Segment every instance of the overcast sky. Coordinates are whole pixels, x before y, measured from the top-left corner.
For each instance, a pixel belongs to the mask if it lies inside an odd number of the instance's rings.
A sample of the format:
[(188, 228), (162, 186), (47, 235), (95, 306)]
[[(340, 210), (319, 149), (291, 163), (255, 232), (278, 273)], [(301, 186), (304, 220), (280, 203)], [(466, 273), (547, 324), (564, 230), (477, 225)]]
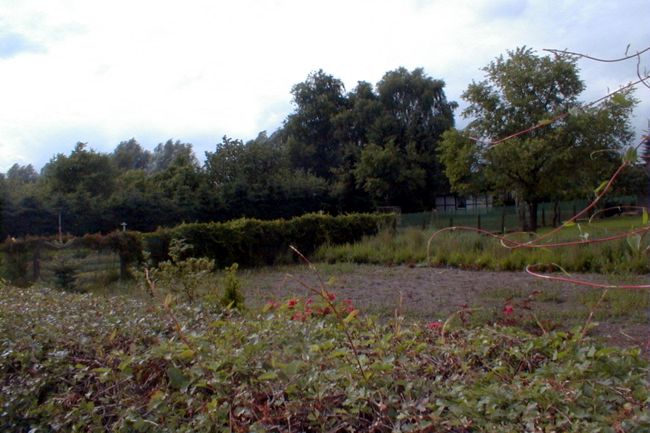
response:
[[(429, 76), (445, 80), (447, 98), (462, 103), (459, 96), (471, 81), (483, 79), (480, 68), (507, 50), (526, 45), (540, 52), (544, 48), (568, 49), (606, 58), (622, 56), (630, 43), (630, 53), (650, 46), (650, 0), (587, 0), (565, 1), (543, 0), (367, 0), (213, 0), (155, 1), (133, 0), (0, 0), (0, 171), (6, 171), (13, 163), (32, 164), (38, 169), (57, 153), (69, 153), (79, 140), (98, 151), (111, 152), (120, 141), (135, 137), (147, 150), (170, 138), (192, 143), (199, 160), (226, 135), (248, 141), (264, 130), (273, 133), (292, 110), (290, 88), (318, 68), (343, 80), (349, 91), (361, 80), (377, 83), (387, 71), (403, 66), (410, 70), (422, 66)], [(588, 88), (582, 99), (588, 102), (636, 78), (636, 60), (621, 64), (604, 64), (581, 60), (579, 65)], [(640, 88), (636, 95), (642, 102), (636, 111), (635, 126), (642, 133), (650, 116), (650, 89)], [(642, 62), (650, 69), (650, 53)], [(457, 111), (457, 125), (464, 125)]]

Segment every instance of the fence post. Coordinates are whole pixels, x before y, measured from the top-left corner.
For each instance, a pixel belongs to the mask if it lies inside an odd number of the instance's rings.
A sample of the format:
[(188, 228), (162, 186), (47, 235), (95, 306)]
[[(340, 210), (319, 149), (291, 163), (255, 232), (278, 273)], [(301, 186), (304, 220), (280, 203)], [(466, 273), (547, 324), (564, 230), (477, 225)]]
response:
[(477, 229), (480, 230), (481, 230), (481, 215), (479, 212), (477, 215)]
[(449, 221), (449, 227), (453, 227), (454, 222), (453, 220), (453, 216), (450, 216)]
[(541, 210), (541, 215), (542, 223), (542, 227), (544, 227), (546, 226), (545, 215), (545, 209), (543, 204), (542, 203)]

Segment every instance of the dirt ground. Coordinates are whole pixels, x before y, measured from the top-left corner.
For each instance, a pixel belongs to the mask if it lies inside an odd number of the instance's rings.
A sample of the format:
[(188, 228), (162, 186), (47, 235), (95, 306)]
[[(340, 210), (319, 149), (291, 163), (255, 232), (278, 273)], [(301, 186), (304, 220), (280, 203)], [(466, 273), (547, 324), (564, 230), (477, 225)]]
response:
[[(245, 271), (241, 273), (242, 284), (248, 305), (260, 305), (271, 299), (283, 299), (291, 296), (314, 297), (313, 291), (324, 287), (342, 299), (349, 299), (362, 311), (392, 317), (398, 307), (404, 316), (410, 319), (427, 321), (444, 320), (465, 306), (476, 309), (469, 320), (475, 323), (493, 322), (517, 317), (534, 325), (537, 321), (546, 329), (569, 329), (584, 324), (592, 310), (594, 321), (600, 323), (593, 333), (604, 338), (611, 344), (623, 346), (640, 346), (646, 354), (650, 354), (650, 292), (609, 292), (597, 309), (592, 308), (602, 296), (602, 289), (591, 289), (535, 278), (521, 272), (468, 271), (448, 268), (338, 264), (334, 265), (316, 264), (317, 273), (305, 266), (298, 266)], [(515, 313), (506, 317), (503, 312), (505, 305), (511, 305)], [(603, 277), (598, 275), (580, 275), (586, 279), (601, 281)], [(636, 281), (647, 281), (647, 276), (637, 277)]]

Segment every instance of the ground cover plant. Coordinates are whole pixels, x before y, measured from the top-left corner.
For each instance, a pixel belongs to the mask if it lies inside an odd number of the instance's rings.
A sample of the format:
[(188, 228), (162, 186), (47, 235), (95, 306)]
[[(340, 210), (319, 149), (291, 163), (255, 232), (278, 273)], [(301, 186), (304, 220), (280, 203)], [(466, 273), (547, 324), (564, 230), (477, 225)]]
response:
[(268, 303), (265, 307), (244, 313), (192, 303), (165, 304), (161, 301), (67, 293), (52, 290), (3, 287), (0, 293), (0, 428), (4, 431), (174, 431), (335, 431), (508, 432), (531, 431), (581, 432), (645, 432), (650, 428), (647, 364), (636, 349), (605, 348), (583, 335), (582, 329), (536, 335), (506, 326), (461, 327), (452, 322), (407, 322), (398, 317), (385, 323), (359, 313), (353, 304), (324, 291), (324, 297), (295, 297)]

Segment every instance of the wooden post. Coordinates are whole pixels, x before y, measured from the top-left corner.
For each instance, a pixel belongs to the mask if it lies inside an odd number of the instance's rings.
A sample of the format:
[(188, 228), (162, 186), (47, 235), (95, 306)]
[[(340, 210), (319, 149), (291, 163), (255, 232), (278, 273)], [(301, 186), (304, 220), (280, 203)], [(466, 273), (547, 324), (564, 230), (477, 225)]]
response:
[(122, 252), (119, 253), (120, 269), (120, 280), (124, 281), (124, 280), (128, 279), (128, 271), (126, 258), (124, 256)]
[(477, 215), (477, 229), (480, 230), (481, 230), (481, 215), (479, 212)]
[(543, 205), (542, 204), (541, 215), (541, 219), (542, 227), (546, 226), (545, 215), (545, 209)]

